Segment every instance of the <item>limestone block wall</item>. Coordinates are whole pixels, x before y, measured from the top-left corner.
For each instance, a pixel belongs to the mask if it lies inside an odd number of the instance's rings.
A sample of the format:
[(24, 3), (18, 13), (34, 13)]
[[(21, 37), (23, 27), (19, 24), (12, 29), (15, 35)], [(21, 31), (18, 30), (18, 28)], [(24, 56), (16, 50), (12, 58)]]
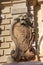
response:
[[(10, 53), (12, 49), (14, 49), (15, 46), (13, 41), (12, 41), (12, 39), (11, 39), (11, 32), (10, 29), (11, 29), (11, 23), (12, 23), (12, 20), (14, 15), (14, 18), (16, 18), (18, 15), (20, 15), (20, 14), (25, 14), (26, 13), (26, 10), (23, 12), (21, 10), (19, 12), (21, 11), (22, 13), (17, 13), (17, 11), (15, 10), (13, 12), (15, 11), (16, 14), (12, 13), (12, 6), (15, 7), (15, 9), (18, 7), (13, 6), (14, 3), (16, 6), (17, 4), (22, 4), (20, 6), (23, 6), (23, 3), (27, 2), (25, 0), (3, 0), (2, 1), (0, 0), (0, 65), (2, 65), (3, 63), (7, 63), (7, 62), (13, 61), (10, 59), (10, 61), (9, 61), (9, 59), (8, 59), (10, 57)], [(41, 28), (43, 30), (42, 27), (43, 27), (43, 25), (42, 25), (41, 20), (42, 20), (43, 23), (43, 20), (42, 19), (43, 19), (43, 16), (41, 16), (43, 14), (41, 13), (43, 10), (42, 9), (43, 7), (39, 10), (37, 15), (38, 16), (38, 21), (37, 21), (39, 25), (39, 27), (40, 29), (39, 29), (39, 36), (41, 34), (43, 35), (43, 33), (42, 33), (43, 31), (41, 31)], [(43, 55), (41, 51), (40, 57), (43, 62)], [(42, 32), (40, 33), (40, 31)], [(43, 48), (43, 47), (40, 47)], [(41, 26), (42, 25), (42, 27)], [(39, 14), (40, 13), (40, 14)], [(40, 24), (41, 24), (41, 25)], [(43, 42), (42, 43), (43, 43)], [(42, 55), (41, 54), (42, 54)]]
[[(8, 61), (9, 63), (9, 60), (7, 60), (10, 55), (10, 53), (13, 47), (14, 48), (15, 47), (14, 43), (11, 38), (11, 33), (10, 28), (11, 30), (11, 25), (13, 17), (12, 13), (11, 12), (13, 4), (25, 3), (25, 0), (14, 0), (13, 1), (11, 0), (6, 1), (6, 0), (3, 1), (4, 0), (0, 1), (0, 65), (2, 65), (2, 64), (7, 62)], [(15, 14), (16, 18), (18, 15), (19, 14)], [(22, 6), (23, 6), (23, 5), (22, 4)], [(11, 60), (11, 59), (10, 58), (10, 60)]]

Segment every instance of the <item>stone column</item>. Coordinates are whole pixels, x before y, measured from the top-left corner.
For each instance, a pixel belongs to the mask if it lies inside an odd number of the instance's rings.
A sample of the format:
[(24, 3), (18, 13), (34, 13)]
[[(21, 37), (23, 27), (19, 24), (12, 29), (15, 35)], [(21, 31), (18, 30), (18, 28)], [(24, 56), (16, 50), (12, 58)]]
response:
[(36, 0), (26, 0), (27, 10), (28, 10), (27, 14), (29, 19), (31, 20), (29, 21), (33, 23), (34, 28), (32, 28), (33, 32), (35, 32), (35, 41), (34, 45), (36, 49), (37, 53), (38, 56), (38, 21), (37, 23), (38, 19), (37, 14), (40, 8), (39, 4), (38, 6), (38, 1)]
[[(37, 15), (36, 14), (35, 10), (36, 8), (35, 9), (37, 2), (36, 0), (26, 0), (27, 9), (28, 13), (27, 11), (27, 16), (31, 23), (33, 23), (34, 28), (32, 28), (32, 32), (35, 32), (36, 33), (35, 29), (36, 31), (36, 25), (35, 27), (36, 22), (35, 19)], [(35, 17), (35, 15), (36, 15), (36, 16)], [(37, 42), (37, 41), (36, 40), (36, 42)]]

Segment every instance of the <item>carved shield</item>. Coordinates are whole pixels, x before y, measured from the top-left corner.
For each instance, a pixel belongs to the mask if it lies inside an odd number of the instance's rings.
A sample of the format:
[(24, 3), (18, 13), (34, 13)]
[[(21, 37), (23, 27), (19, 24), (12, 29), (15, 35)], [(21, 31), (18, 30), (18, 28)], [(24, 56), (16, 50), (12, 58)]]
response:
[(17, 57), (18, 56), (20, 58), (24, 56), (26, 51), (29, 49), (29, 51), (32, 47), (32, 45), (34, 38), (32, 35), (33, 35), (32, 32), (32, 24), (25, 16), (23, 17), (19, 17), (14, 20), (12, 26), (11, 30), (12, 32), (12, 38), (16, 46)]

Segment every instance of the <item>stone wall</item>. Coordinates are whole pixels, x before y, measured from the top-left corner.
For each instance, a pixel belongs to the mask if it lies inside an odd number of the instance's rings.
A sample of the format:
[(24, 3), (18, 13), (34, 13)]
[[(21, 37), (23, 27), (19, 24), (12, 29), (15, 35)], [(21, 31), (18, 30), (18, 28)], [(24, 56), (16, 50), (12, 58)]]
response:
[(40, 9), (38, 12), (38, 16), (37, 14), (38, 18), (38, 25), (39, 33), (38, 31), (39, 35), (39, 40), (38, 38), (39, 43), (38, 41), (40, 48), (40, 54), (39, 55), (42, 62), (43, 62), (43, 11), (42, 13), (43, 9), (43, 4), (41, 4)]
[[(12, 14), (12, 6), (13, 6), (13, 4), (16, 4), (17, 5), (17, 4), (21, 4), (21, 6), (24, 6), (22, 4), (25, 3), (25, 0), (9, 0), (7, 1), (7, 0), (2, 0), (2, 1), (0, 1), (0, 9), (1, 11), (0, 11), (0, 64), (6, 63), (6, 62), (11, 62), (8, 60), (8, 57), (10, 57), (10, 53), (11, 51), (15, 47), (14, 42), (12, 41), (12, 39), (11, 39), (11, 32), (10, 29), (11, 29), (11, 23), (12, 23), (13, 15), (14, 17), (17, 17), (18, 15), (20, 15), (20, 14), (25, 14), (26, 12), (23, 12), (23, 13), (16, 13), (16, 14)], [(37, 15), (39, 17), (38, 20), (39, 22), (38, 23), (40, 23), (41, 15), (39, 13), (40, 13), (40, 9), (38, 13), (39, 15)], [(40, 57), (43, 57), (43, 54), (42, 55), (40, 55)], [(40, 31), (43, 32), (43, 31)], [(39, 27), (40, 28), (40, 26)], [(10, 60), (12, 60), (10, 59)], [(16, 11), (15, 12), (16, 12)], [(39, 16), (40, 16), (40, 17)], [(42, 21), (43, 21), (43, 20)], [(40, 25), (40, 24), (39, 25)], [(42, 33), (43, 34), (43, 33)], [(43, 59), (43, 58), (42, 58)]]
[[(10, 32), (12, 20), (13, 16), (11, 12), (11, 11), (13, 4), (25, 3), (25, 0), (13, 0), (15, 1), (9, 0), (10, 1), (3, 0), (5, 1), (1, 1), (0, 4), (0, 10), (1, 8), (0, 15), (0, 64), (8, 62), (7, 61), (7, 59), (10, 55), (11, 49), (14, 48), (14, 44), (11, 39), (11, 30)], [(16, 16), (19, 14), (15, 15)], [(21, 6), (23, 6), (22, 4)]]

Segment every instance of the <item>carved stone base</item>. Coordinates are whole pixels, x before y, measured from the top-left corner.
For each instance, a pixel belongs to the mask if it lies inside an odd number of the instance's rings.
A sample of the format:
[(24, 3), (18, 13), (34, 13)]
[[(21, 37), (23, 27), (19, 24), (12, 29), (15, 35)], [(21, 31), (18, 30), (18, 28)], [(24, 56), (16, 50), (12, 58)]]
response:
[(37, 62), (22, 62), (18, 63), (14, 63), (6, 64), (8, 63), (4, 64), (2, 65), (43, 65), (43, 63), (39, 62), (35, 63)]

